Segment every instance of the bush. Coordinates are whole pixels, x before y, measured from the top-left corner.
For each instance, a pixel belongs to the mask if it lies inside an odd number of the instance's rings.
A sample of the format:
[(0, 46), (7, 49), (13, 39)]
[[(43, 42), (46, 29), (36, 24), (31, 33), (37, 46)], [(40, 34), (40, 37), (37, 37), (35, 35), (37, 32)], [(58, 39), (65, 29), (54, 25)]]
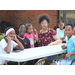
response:
[(5, 34), (4, 33), (0, 33), (0, 42), (5, 36)]

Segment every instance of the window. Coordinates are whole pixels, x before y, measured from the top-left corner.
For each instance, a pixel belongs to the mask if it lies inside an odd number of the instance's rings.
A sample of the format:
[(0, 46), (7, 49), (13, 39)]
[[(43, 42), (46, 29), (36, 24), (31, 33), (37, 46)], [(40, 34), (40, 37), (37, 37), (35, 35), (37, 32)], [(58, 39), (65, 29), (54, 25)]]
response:
[(59, 18), (60, 20), (64, 20), (65, 25), (66, 23), (70, 23), (75, 24), (75, 10), (59, 10)]

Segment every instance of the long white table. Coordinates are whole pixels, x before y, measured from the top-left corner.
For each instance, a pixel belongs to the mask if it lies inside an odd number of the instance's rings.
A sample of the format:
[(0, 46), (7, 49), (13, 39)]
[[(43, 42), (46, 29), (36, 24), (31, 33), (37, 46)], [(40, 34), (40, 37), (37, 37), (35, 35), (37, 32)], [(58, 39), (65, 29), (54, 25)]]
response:
[(24, 51), (16, 52), (11, 52), (10, 54), (6, 53), (0, 53), (0, 59), (5, 60), (17, 62), (22, 62), (31, 60), (41, 58), (43, 57), (50, 56), (58, 54), (65, 53), (66, 51), (65, 49), (64, 51), (61, 47), (62, 44), (58, 45), (49, 46), (39, 47), (33, 48), (22, 50)]

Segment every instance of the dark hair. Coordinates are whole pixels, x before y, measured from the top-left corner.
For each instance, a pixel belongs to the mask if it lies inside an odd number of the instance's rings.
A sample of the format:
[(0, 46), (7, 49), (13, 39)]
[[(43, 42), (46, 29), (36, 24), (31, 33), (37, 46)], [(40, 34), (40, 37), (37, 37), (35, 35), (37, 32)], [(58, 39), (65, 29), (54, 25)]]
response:
[(28, 29), (28, 28), (33, 25), (29, 24), (27, 24), (26, 27), (26, 33)]
[(15, 29), (12, 27), (7, 27), (4, 32), (6, 35), (6, 31), (11, 28)]
[(49, 24), (50, 20), (50, 19), (47, 14), (43, 14), (45, 15), (41, 15), (39, 18), (39, 25), (42, 21), (46, 20)]
[(64, 23), (64, 20), (57, 20), (58, 25), (60, 22)]
[(25, 23), (20, 23), (18, 28), (20, 28), (21, 25), (25, 25), (25, 27), (26, 27)]
[(73, 26), (74, 28), (73, 24), (67, 23), (65, 26), (65, 27), (69, 25), (69, 27), (70, 25), (73, 31)]

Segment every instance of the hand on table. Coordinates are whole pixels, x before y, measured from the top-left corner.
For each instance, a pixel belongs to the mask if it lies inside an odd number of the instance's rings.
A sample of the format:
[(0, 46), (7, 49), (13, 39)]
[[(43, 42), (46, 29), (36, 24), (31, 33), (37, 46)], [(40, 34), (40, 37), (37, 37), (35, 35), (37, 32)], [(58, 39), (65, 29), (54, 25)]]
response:
[(61, 46), (62, 49), (66, 49), (66, 46), (64, 45)]
[(50, 46), (54, 45), (53, 41), (52, 43), (48, 44), (48, 46)]

